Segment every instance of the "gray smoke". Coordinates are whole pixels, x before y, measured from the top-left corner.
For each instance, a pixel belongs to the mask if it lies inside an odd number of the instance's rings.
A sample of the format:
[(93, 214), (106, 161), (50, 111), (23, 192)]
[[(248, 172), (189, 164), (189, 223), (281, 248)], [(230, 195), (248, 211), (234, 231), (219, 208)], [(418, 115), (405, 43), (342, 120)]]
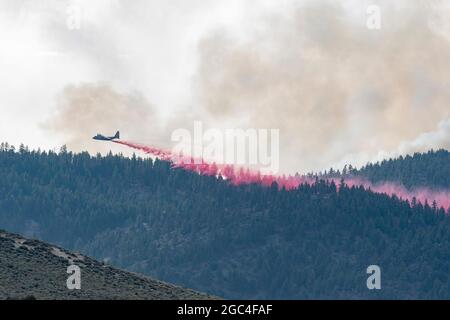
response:
[(67, 147), (74, 151), (107, 152), (111, 150), (120, 151), (126, 151), (121, 148), (112, 144), (98, 142), (89, 138), (97, 133), (108, 135), (114, 135), (115, 131), (123, 128), (122, 136), (127, 139), (141, 141), (149, 138), (154, 139), (148, 143), (161, 143), (159, 135), (161, 131), (160, 122), (154, 108), (139, 93), (119, 93), (107, 84), (82, 84), (80, 85), (66, 87), (58, 97), (56, 114), (45, 124), (46, 128), (65, 135)]
[[(377, 156), (380, 152), (389, 153), (397, 150), (402, 142), (415, 139), (424, 132), (435, 130), (438, 123), (450, 117), (450, 43), (445, 35), (435, 30), (442, 30), (437, 17), (448, 12), (437, 2), (433, 4), (416, 1), (398, 6), (390, 5), (388, 1), (377, 1), (381, 9), (382, 26), (380, 30), (368, 30), (365, 12), (351, 16), (341, 5), (327, 1), (310, 1), (283, 14), (270, 16), (256, 24), (254, 29), (244, 36), (225, 31), (216, 31), (199, 44), (200, 66), (196, 85), (200, 92), (201, 103), (219, 122), (225, 119), (234, 119), (244, 126), (272, 128), (281, 128), (281, 165), (288, 171), (303, 171), (323, 168), (348, 161), (364, 162)], [(428, 145), (425, 140), (420, 145)]]
[[(49, 128), (66, 135), (69, 149), (109, 150), (110, 145), (86, 144), (86, 136), (101, 131), (106, 134), (121, 128), (129, 140), (169, 147), (171, 131), (180, 127), (191, 129), (193, 119), (204, 120), (205, 127), (280, 128), (280, 160), (282, 172), (319, 170), (335, 165), (341, 166), (345, 163), (360, 164), (380, 157), (430, 148), (448, 147), (449, 131), (441, 128), (448, 126), (450, 114), (450, 24), (445, 22), (450, 12), (444, 1), (367, 1), (343, 2), (316, 0), (287, 5), (276, 11), (269, 10), (265, 16), (253, 20), (237, 31), (223, 26), (209, 33), (199, 41), (197, 69), (192, 81), (192, 100), (182, 102), (187, 110), (175, 114), (163, 123), (157, 109), (137, 93), (122, 93), (107, 85), (87, 84), (68, 87), (59, 95), (57, 113), (47, 124)], [(374, 3), (381, 7), (381, 30), (369, 30), (366, 26), (366, 7)]]

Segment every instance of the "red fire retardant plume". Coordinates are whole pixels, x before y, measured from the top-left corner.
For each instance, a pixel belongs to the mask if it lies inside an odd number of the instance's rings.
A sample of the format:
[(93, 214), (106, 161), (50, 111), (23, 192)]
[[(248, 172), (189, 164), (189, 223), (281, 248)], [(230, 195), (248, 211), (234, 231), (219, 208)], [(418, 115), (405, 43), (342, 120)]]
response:
[[(188, 156), (176, 155), (168, 151), (153, 147), (125, 141), (116, 140), (112, 142), (124, 145), (157, 157), (163, 160), (171, 162), (173, 168), (181, 168), (196, 172), (201, 175), (214, 176), (221, 176), (226, 179), (231, 183), (235, 185), (258, 183), (265, 186), (270, 186), (273, 182), (277, 183), (279, 187), (289, 190), (297, 187), (301, 184), (310, 184), (314, 183), (314, 179), (301, 176), (289, 176), (263, 175), (259, 172), (237, 167), (227, 164), (208, 163)], [(345, 179), (345, 184), (350, 187), (355, 186), (361, 186), (374, 192), (386, 194), (390, 196), (395, 195), (400, 198), (407, 200), (411, 202), (414, 198), (423, 204), (427, 201), (430, 205), (435, 201), (439, 207), (444, 207), (447, 211), (450, 207), (450, 190), (434, 191), (424, 187), (413, 190), (408, 190), (403, 186), (399, 184), (391, 182), (385, 182), (374, 184), (366, 180), (355, 177)], [(330, 181), (334, 181), (337, 186), (340, 184), (339, 179), (330, 179)]]

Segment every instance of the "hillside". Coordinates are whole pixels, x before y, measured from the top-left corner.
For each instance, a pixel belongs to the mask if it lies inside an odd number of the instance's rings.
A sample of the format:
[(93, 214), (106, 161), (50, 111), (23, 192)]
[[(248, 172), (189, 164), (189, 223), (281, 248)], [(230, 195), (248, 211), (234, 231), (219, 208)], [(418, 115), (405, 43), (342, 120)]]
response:
[[(0, 299), (210, 299), (210, 296), (155, 280), (135, 274), (117, 269), (78, 253), (73, 253), (53, 245), (39, 241), (26, 239), (18, 235), (5, 232), (0, 230)], [(81, 268), (81, 290), (68, 290), (65, 282), (69, 276), (66, 272), (68, 266), (73, 263)]]
[[(4, 147), (0, 154), (0, 228), (39, 238), (102, 260), (106, 259), (113, 265), (224, 298), (357, 299), (385, 298), (392, 299), (428, 298), (449, 299), (450, 267), (448, 258), (450, 254), (450, 217), (443, 210), (418, 203), (412, 206), (396, 198), (374, 193), (358, 188), (342, 186), (339, 192), (334, 184), (318, 180), (314, 185), (304, 185), (290, 191), (262, 187), (258, 185), (234, 186), (213, 177), (205, 177), (179, 169), (170, 169), (170, 163), (137, 158), (127, 159), (119, 156), (93, 157), (86, 153), (79, 154), (27, 151), (24, 147), (16, 151)], [(366, 286), (366, 267), (377, 263), (383, 270), (383, 290), (370, 292)]]
[[(391, 181), (399, 183), (410, 189), (421, 187), (429, 187), (433, 189), (450, 189), (450, 152), (443, 149), (435, 151), (429, 151), (425, 153), (415, 153), (412, 155), (401, 156), (397, 158), (392, 158), (374, 163), (370, 163), (359, 169), (352, 168), (351, 166), (346, 166), (343, 172), (331, 172), (331, 176), (336, 177), (336, 176), (349, 177), (353, 176), (362, 177), (373, 183)], [(329, 172), (324, 176), (330, 176)]]

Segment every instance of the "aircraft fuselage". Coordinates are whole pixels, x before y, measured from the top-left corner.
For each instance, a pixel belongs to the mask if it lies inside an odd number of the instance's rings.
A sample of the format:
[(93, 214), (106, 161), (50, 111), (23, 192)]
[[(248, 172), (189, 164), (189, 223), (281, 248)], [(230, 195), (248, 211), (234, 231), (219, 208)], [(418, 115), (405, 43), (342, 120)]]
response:
[(98, 134), (91, 139), (97, 140), (104, 141), (111, 141), (115, 139), (119, 139), (120, 137), (119, 131), (117, 131), (117, 132), (114, 136), (108, 137), (101, 134)]

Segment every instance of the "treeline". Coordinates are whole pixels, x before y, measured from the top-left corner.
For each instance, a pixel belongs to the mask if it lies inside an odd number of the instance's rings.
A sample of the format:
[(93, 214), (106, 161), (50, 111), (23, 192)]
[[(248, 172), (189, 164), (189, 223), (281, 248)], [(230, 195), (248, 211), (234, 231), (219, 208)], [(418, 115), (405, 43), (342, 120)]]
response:
[[(167, 162), (136, 157), (130, 159), (119, 156), (91, 156), (87, 153), (73, 154), (63, 148), (59, 153), (32, 151), (23, 146), (15, 150), (3, 144), (0, 149), (0, 228), (34, 237), (105, 260), (114, 265), (226, 298), (286, 298), (290, 299), (329, 298), (428, 298), (449, 299), (450, 267), (448, 258), (450, 254), (450, 217), (444, 210), (417, 203), (413, 206), (395, 197), (371, 193), (360, 188), (341, 186), (339, 193), (335, 184), (318, 179), (314, 185), (301, 185), (298, 189), (287, 191), (274, 185), (268, 188), (257, 185), (231, 186), (225, 180), (202, 176), (179, 169), (171, 169)], [(380, 265), (382, 272), (382, 290), (368, 290), (366, 286), (366, 268), (370, 265)]]
[(412, 155), (400, 156), (397, 158), (392, 158), (374, 163), (369, 163), (358, 170), (350, 165), (346, 165), (342, 170), (337, 170), (333, 169), (317, 174), (311, 173), (308, 175), (316, 175), (322, 178), (333, 177), (362, 177), (367, 179), (373, 183), (388, 181), (397, 182), (404, 185), (406, 188), (411, 189), (418, 187), (429, 187), (433, 189), (450, 189), (450, 152), (443, 149), (435, 151), (431, 150), (425, 153), (415, 153)]

